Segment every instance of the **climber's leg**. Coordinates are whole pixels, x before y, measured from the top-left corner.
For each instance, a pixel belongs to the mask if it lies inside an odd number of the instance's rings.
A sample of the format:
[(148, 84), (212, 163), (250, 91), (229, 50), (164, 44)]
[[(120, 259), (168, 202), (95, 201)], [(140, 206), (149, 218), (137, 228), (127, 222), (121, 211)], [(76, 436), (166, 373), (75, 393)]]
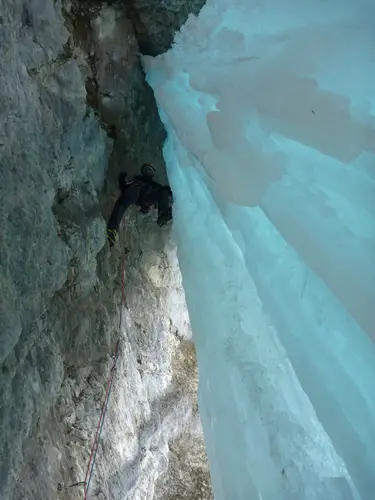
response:
[(120, 191), (123, 192), (129, 185), (129, 181), (127, 181), (127, 173), (125, 172), (121, 172), (119, 175), (119, 179), (118, 177)]
[(107, 233), (108, 239), (110, 246), (113, 246), (117, 238), (117, 234), (122, 218), (129, 206), (136, 204), (139, 196), (139, 187), (132, 184), (127, 187), (116, 201), (111, 214), (107, 227)]

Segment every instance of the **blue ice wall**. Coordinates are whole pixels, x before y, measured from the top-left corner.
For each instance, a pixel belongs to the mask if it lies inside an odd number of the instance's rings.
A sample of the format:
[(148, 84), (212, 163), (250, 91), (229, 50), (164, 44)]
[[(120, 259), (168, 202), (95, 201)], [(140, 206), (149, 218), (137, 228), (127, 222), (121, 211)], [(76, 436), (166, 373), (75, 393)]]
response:
[(332, 0), (328, 2), (280, 0), (209, 0), (198, 18), (191, 18), (181, 31), (171, 52), (144, 62), (169, 135), (164, 152), (175, 197), (174, 226), (190, 317), (197, 347), (200, 377), (200, 407), (216, 500), (296, 500), (375, 499), (375, 492), (375, 75), (375, 4), (369, 0)]

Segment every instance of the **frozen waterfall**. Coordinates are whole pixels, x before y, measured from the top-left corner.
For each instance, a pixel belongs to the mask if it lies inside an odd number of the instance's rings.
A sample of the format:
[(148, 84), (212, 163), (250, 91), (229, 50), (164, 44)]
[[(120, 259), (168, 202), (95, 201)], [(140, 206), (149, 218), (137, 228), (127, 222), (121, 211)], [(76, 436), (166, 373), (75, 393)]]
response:
[(175, 193), (175, 229), (188, 306), (197, 348), (200, 377), (200, 407), (216, 500), (373, 500), (375, 496), (375, 42), (375, 3), (371, 0), (209, 0), (198, 18), (189, 18), (171, 51), (154, 59), (144, 58), (149, 81), (154, 89), (168, 133), (165, 152), (170, 180)]

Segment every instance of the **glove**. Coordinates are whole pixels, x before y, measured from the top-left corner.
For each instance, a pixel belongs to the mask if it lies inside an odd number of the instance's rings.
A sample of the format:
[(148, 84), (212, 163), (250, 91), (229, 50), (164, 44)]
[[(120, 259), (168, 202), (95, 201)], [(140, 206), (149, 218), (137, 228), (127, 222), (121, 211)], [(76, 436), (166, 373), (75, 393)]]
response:
[(116, 242), (118, 233), (117, 230), (108, 228), (107, 231), (107, 237), (110, 247), (113, 247)]

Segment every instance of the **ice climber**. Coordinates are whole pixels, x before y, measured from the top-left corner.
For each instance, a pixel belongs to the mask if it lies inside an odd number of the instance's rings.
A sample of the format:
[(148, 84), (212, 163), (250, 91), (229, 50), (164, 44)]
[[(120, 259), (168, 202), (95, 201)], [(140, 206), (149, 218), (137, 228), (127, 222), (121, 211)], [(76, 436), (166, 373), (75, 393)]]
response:
[(141, 166), (141, 175), (137, 175), (131, 180), (127, 182), (127, 174), (123, 171), (119, 176), (119, 185), (121, 193), (114, 206), (107, 226), (107, 235), (110, 246), (112, 247), (116, 241), (119, 228), (122, 218), (127, 209), (132, 205), (139, 206), (142, 213), (147, 213), (152, 206), (157, 207), (158, 211), (157, 225), (162, 226), (172, 219), (172, 210), (173, 196), (170, 186), (164, 186), (155, 180), (155, 168), (150, 164), (146, 163)]

